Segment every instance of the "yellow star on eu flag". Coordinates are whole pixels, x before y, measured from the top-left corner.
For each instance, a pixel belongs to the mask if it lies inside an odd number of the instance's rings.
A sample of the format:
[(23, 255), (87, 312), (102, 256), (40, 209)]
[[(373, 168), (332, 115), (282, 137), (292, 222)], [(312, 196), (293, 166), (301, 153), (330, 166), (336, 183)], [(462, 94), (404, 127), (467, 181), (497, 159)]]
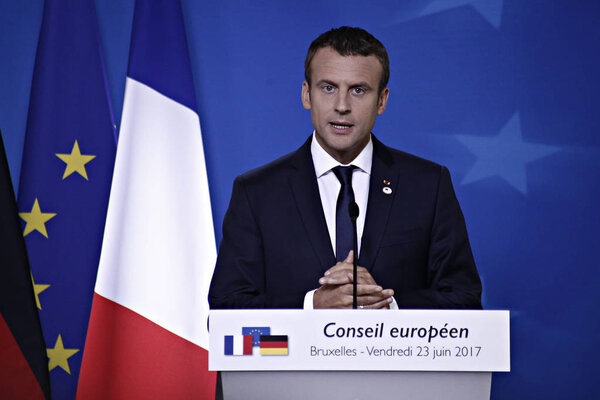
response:
[(45, 223), (56, 215), (56, 213), (42, 213), (39, 204), (37, 197), (35, 200), (31, 212), (22, 212), (18, 214), (26, 223), (23, 235), (26, 236), (33, 231), (36, 230), (48, 239), (47, 229), (46, 231)]
[(32, 274), (30, 270), (30, 274), (32, 283), (34, 289), (34, 293), (37, 307), (40, 311), (42, 309), (41, 304), (39, 298), (39, 294), (43, 292), (45, 290), (51, 286), (48, 284), (36, 284), (34, 280), (33, 274)]
[(51, 371), (58, 366), (60, 367), (68, 373), (71, 374), (68, 359), (79, 351), (79, 349), (65, 349), (63, 343), (61, 335), (59, 334), (54, 348), (47, 348), (47, 354), (49, 358), (49, 371)]
[(76, 139), (71, 153), (69, 154), (56, 153), (55, 155), (64, 162), (66, 163), (66, 167), (65, 171), (63, 175), (63, 180), (74, 172), (80, 173), (79, 174), (88, 181), (87, 173), (84, 165), (96, 157), (95, 155), (83, 155), (81, 154), (77, 140)]

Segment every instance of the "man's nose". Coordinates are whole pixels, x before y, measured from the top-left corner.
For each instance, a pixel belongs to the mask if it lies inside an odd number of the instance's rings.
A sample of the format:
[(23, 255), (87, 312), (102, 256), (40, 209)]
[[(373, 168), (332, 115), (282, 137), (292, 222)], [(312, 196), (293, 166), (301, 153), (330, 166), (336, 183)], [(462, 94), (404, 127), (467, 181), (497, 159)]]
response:
[(350, 102), (348, 96), (350, 95), (346, 94), (339, 94), (336, 98), (335, 108), (337, 112), (341, 114), (345, 114), (349, 113), (351, 109)]

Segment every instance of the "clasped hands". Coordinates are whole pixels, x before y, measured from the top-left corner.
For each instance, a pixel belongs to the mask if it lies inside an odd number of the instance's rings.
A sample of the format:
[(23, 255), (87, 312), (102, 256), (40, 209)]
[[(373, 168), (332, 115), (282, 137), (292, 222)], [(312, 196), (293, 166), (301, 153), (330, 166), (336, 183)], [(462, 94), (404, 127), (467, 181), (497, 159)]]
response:
[[(351, 308), (353, 299), (353, 251), (351, 250), (345, 260), (338, 263), (325, 272), (324, 276), (319, 279), (319, 284), (322, 286), (314, 292), (313, 303), (313, 308)], [(394, 293), (392, 289), (384, 289), (378, 285), (368, 271), (363, 267), (357, 265), (357, 303), (360, 308), (371, 309), (377, 309), (388, 308), (392, 302)]]

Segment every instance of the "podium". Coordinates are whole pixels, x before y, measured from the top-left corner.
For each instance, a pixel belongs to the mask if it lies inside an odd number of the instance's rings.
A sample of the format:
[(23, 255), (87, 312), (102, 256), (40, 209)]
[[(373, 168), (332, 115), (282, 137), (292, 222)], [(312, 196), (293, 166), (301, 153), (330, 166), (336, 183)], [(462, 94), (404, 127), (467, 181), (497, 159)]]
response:
[(394, 399), (490, 399), (492, 371), (505, 372), (510, 371), (509, 311), (408, 310), (215, 310), (210, 314), (210, 340), (209, 369), (221, 371), (223, 399), (370, 399), (382, 395)]

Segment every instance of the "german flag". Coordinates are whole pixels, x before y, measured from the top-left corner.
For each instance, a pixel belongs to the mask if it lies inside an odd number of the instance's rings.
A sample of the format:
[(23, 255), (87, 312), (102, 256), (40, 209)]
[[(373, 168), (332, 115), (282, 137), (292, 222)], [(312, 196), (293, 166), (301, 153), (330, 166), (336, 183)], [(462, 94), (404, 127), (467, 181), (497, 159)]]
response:
[(288, 355), (288, 335), (260, 335), (260, 355)]
[(16, 201), (0, 131), (0, 306), (0, 398), (44, 400), (51, 397), (47, 354), (38, 311), (30, 267)]

